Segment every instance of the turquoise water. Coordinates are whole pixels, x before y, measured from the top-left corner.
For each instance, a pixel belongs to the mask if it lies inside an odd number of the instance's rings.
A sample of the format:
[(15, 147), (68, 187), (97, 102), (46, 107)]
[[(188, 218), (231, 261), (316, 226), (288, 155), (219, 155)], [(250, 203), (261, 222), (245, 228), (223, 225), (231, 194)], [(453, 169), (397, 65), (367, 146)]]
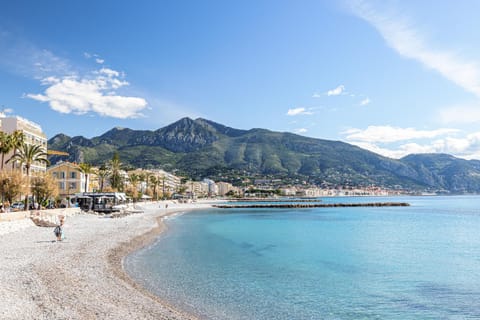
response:
[(323, 202), (375, 202), (394, 201), (409, 202), (411, 207), (287, 209), (256, 209), (210, 210), (186, 214), (168, 220), (168, 231), (153, 245), (126, 258), (126, 270), (148, 289), (177, 307), (194, 313), (205, 319), (480, 319), (480, 197), (465, 196), (459, 197), (344, 198), (326, 198)]

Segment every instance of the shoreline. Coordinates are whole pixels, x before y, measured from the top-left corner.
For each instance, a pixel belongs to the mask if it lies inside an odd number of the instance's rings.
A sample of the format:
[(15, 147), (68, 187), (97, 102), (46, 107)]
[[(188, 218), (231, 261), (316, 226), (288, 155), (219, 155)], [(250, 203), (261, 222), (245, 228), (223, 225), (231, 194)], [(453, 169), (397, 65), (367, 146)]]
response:
[[(169, 202), (146, 203), (140, 204), (145, 212), (114, 219), (87, 214), (81, 214), (66, 218), (65, 226), (66, 240), (61, 242), (54, 242), (53, 228), (46, 227), (28, 226), (3, 234), (0, 243), (0, 258), (3, 262), (0, 266), (0, 294), (3, 298), (0, 302), (0, 319), (140, 319), (193, 320), (198, 318), (172, 306), (137, 283), (128, 275), (123, 266), (124, 258), (132, 252), (152, 243), (165, 229), (164, 218), (177, 213), (211, 208), (212, 201), (189, 204), (173, 204)], [(165, 203), (169, 203), (169, 209), (164, 208)]]
[(136, 290), (156, 301), (167, 308), (171, 309), (172, 313), (178, 314), (182, 319), (189, 320), (200, 320), (193, 315), (189, 314), (182, 310), (178, 309), (160, 297), (154, 294), (133, 279), (125, 270), (124, 261), (127, 256), (153, 243), (167, 228), (164, 219), (170, 216), (180, 213), (184, 213), (196, 210), (200, 210), (203, 208), (192, 208), (190, 209), (177, 209), (162, 215), (156, 216), (157, 225), (145, 233), (132, 239), (128, 242), (122, 243), (108, 253), (107, 260), (112, 273), (120, 279), (128, 283)]

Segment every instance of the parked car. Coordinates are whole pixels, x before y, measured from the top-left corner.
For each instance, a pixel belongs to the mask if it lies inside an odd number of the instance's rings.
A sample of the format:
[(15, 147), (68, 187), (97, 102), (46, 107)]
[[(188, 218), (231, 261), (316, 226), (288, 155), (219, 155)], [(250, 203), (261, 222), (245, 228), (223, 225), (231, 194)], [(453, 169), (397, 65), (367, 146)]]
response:
[(13, 203), (10, 207), (13, 211), (20, 211), (24, 210), (24, 203), (22, 202), (17, 202)]

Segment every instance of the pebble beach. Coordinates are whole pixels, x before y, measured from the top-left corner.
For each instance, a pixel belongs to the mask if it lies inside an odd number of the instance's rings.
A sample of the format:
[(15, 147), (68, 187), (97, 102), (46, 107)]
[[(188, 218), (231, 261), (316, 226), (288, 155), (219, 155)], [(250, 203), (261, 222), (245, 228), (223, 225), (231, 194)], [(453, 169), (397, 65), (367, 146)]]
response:
[[(211, 207), (210, 203), (177, 204), (168, 202), (141, 204), (142, 212), (115, 219), (89, 214), (80, 214), (67, 217), (64, 228), (66, 240), (59, 242), (55, 241), (53, 228), (36, 226), (30, 219), (26, 219), (8, 222), (0, 222), (0, 284), (0, 319), (195, 319), (195, 317), (174, 309), (147, 291), (130, 279), (123, 269), (122, 260), (127, 254), (152, 242), (165, 228), (162, 220), (165, 216), (175, 213)], [(168, 203), (168, 210), (164, 207)]]

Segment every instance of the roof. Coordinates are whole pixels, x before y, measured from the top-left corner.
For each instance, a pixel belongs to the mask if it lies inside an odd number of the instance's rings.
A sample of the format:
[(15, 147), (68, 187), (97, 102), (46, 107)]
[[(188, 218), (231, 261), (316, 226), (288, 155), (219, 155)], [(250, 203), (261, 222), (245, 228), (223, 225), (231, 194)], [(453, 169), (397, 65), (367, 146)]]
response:
[(79, 170), (79, 166), (75, 163), (60, 161), (62, 162), (57, 162), (57, 163), (47, 168), (47, 171), (51, 171), (52, 170), (60, 167), (65, 166)]

